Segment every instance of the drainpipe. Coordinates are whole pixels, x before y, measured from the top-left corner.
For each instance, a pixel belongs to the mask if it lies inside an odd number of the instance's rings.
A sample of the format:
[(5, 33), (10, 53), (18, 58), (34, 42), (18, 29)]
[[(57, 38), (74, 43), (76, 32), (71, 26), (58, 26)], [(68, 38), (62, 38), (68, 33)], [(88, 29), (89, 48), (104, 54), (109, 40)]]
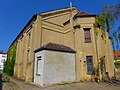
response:
[(35, 64), (35, 51), (34, 54), (33, 59), (34, 57), (33, 64), (33, 75), (32, 82), (34, 82), (34, 72), (35, 68), (34, 70), (35, 66), (34, 68)]
[(75, 54), (75, 70), (76, 78), (76, 82), (78, 80), (77, 73), (77, 67), (76, 63), (77, 65), (76, 56), (76, 51)]

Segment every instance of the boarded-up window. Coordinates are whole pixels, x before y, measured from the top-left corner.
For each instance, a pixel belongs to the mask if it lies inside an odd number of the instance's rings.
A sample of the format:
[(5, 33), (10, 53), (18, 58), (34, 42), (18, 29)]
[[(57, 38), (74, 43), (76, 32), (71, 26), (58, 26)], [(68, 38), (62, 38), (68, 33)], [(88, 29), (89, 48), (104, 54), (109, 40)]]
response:
[(37, 58), (37, 65), (36, 70), (36, 74), (39, 75), (41, 74), (41, 67), (40, 69), (41, 65), (40, 67), (41, 63), (41, 56), (40, 56), (38, 57)]
[(91, 42), (90, 29), (91, 28), (84, 28), (84, 34), (85, 42), (87, 43)]
[(92, 74), (93, 70), (93, 63), (92, 56), (86, 56), (87, 66), (87, 70), (88, 74)]

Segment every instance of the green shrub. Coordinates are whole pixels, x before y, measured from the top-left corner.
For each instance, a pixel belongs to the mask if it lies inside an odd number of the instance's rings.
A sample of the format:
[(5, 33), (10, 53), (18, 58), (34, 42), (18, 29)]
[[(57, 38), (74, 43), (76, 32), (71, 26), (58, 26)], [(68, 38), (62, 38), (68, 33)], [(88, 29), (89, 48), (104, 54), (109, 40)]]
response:
[(14, 67), (16, 56), (16, 47), (17, 46), (13, 45), (8, 49), (7, 55), (7, 59), (4, 63), (4, 67), (3, 72), (10, 76), (13, 76), (14, 74)]

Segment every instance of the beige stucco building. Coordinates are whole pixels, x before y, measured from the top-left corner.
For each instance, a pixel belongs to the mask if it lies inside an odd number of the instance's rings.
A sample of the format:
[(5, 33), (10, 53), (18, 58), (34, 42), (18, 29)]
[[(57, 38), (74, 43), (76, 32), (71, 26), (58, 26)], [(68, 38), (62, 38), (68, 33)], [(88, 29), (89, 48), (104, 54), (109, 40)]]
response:
[[(62, 45), (68, 46), (76, 51), (75, 56), (75, 67), (76, 79), (77, 81), (81, 80), (82, 81), (87, 80), (91, 80), (91, 75), (94, 69), (95, 68), (99, 67), (99, 77), (102, 78), (102, 73), (103, 69), (105, 73), (107, 71), (110, 77), (114, 76), (114, 72), (113, 55), (111, 44), (109, 39), (110, 38), (106, 37), (106, 44), (103, 40), (99, 32), (99, 34), (97, 38), (96, 38), (94, 25), (95, 21), (95, 15), (85, 12), (81, 11), (79, 12), (76, 7), (73, 7), (72, 10), (70, 8), (66, 8), (58, 10), (51, 11), (49, 12), (45, 12), (33, 15), (33, 16), (27, 24), (22, 30), (13, 42), (12, 44), (17, 43), (16, 58), (16, 60), (14, 70), (14, 75), (20, 79), (22, 79), (26, 81), (30, 81), (30, 82), (34, 80), (34, 71), (35, 55), (34, 51), (37, 49), (50, 42), (55, 43)], [(102, 69), (100, 68), (100, 64), (102, 58), (104, 61), (104, 68)], [(108, 36), (107, 33), (105, 34)]]

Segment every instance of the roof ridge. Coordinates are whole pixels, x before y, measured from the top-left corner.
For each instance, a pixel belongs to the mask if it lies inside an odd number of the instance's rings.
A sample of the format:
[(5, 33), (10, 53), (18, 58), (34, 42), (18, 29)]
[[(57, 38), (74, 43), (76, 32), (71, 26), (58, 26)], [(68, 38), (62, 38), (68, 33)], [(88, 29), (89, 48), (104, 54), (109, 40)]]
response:
[[(51, 10), (45, 11), (38, 13), (35, 14), (40, 14), (49, 13), (60, 10), (66, 9), (70, 9), (70, 7), (66, 7), (64, 8), (60, 8)], [(72, 7), (78, 11), (79, 10), (75, 7), (77, 6), (74, 6)]]

